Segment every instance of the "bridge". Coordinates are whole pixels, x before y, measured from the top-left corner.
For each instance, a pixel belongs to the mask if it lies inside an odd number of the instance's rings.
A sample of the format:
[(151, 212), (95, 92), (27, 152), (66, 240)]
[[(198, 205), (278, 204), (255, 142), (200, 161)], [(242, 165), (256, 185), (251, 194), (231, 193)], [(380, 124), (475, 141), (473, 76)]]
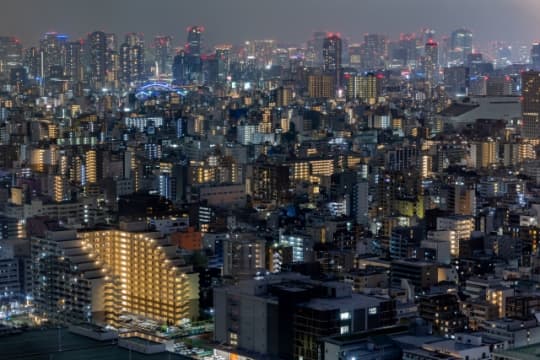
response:
[(149, 82), (144, 84), (138, 88), (135, 93), (137, 98), (142, 99), (148, 98), (154, 96), (159, 93), (170, 93), (174, 92), (184, 97), (188, 94), (190, 87), (180, 86), (176, 86), (166, 82), (153, 81), (155, 82)]

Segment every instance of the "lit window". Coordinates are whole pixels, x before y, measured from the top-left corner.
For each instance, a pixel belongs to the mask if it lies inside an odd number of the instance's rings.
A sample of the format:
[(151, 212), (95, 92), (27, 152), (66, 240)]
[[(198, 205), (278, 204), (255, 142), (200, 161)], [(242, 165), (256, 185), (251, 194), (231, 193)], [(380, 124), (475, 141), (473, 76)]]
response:
[(370, 307), (368, 310), (368, 314), (371, 315), (376, 315), (377, 313), (377, 307)]
[(349, 326), (341, 326), (340, 331), (340, 333), (341, 335), (349, 333)]
[(350, 312), (344, 312), (340, 314), (340, 319), (343, 320), (349, 320), (351, 317)]

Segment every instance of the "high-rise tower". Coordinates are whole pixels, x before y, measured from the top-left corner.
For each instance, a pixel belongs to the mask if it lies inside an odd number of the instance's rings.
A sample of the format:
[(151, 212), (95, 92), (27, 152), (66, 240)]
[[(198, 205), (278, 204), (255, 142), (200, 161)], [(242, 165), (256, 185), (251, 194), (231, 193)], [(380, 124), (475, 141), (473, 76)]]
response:
[(201, 59), (202, 43), (202, 33), (204, 32), (204, 28), (201, 26), (192, 26), (188, 28), (187, 44), (186, 45), (187, 63), (189, 70), (189, 72), (192, 78), (198, 78), (200, 73), (202, 72), (202, 63)]
[(41, 59), (40, 60), (40, 77), (47, 79), (53, 76), (59, 76), (63, 75), (65, 63), (65, 58), (66, 44), (68, 36), (52, 32), (50, 32), (45, 34), (43, 38), (40, 42)]
[(437, 80), (438, 74), (438, 44), (433, 39), (429, 39), (425, 44), (424, 57), (424, 65), (426, 84), (428, 88), (429, 93), (431, 93), (431, 90)]
[(467, 58), (473, 51), (473, 35), (471, 31), (466, 29), (459, 29), (452, 32), (450, 41), (451, 53), (451, 60), (457, 64), (464, 64), (467, 62)]
[(172, 37), (168, 36), (156, 36), (154, 40), (155, 62), (158, 69), (158, 73), (163, 74), (171, 72), (172, 60)]
[(66, 50), (66, 60), (65, 73), (68, 78), (72, 83), (76, 83), (83, 80), (82, 52), (82, 43), (78, 41), (74, 42), (68, 42)]
[(334, 75), (336, 87), (339, 88), (341, 84), (340, 80), (341, 76), (342, 56), (342, 42), (341, 37), (337, 34), (328, 34), (323, 43), (323, 68), (325, 72), (330, 73)]
[(522, 73), (522, 122), (521, 133), (524, 138), (540, 138), (540, 72), (534, 71), (530, 71)]
[(533, 70), (540, 71), (540, 43), (534, 43), (531, 48), (530, 54), (531, 58), (531, 66)]
[(192, 26), (188, 28), (187, 45), (187, 49), (189, 53), (194, 56), (199, 56), (200, 58), (201, 53), (202, 35), (204, 28), (200, 26)]
[(102, 86), (104, 83), (106, 75), (107, 49), (107, 35), (103, 32), (98, 31), (91, 33), (88, 37), (88, 43), (90, 59), (90, 79), (93, 86)]

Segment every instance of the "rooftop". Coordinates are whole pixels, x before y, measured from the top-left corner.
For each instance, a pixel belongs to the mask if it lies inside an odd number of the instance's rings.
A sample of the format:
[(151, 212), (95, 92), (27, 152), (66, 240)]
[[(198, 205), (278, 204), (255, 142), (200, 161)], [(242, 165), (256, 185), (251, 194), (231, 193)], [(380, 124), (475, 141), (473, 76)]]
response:
[(498, 354), (503, 355), (507, 358), (513, 359), (530, 360), (538, 360), (540, 357), (540, 344), (536, 344), (528, 346), (500, 352), (495, 352)]
[(371, 296), (367, 296), (359, 294), (353, 294), (349, 297), (335, 298), (319, 298), (313, 299), (308, 302), (303, 304), (303, 306), (316, 310), (324, 311), (329, 310), (339, 309), (350, 310), (359, 308), (363, 308), (377, 306), (383, 301), (383, 299), (379, 299)]
[(145, 355), (133, 351), (130, 356), (129, 350), (121, 348), (111, 342), (101, 342), (71, 333), (66, 329), (61, 329), (60, 334), (62, 351), (59, 352), (59, 332), (56, 328), (49, 330), (41, 330), (25, 332), (21, 334), (0, 337), (0, 345), (3, 359), (45, 360), (49, 359), (60, 360), (107, 360), (126, 359), (130, 358), (134, 360), (183, 360), (188, 358), (180, 355), (167, 353), (151, 355)]

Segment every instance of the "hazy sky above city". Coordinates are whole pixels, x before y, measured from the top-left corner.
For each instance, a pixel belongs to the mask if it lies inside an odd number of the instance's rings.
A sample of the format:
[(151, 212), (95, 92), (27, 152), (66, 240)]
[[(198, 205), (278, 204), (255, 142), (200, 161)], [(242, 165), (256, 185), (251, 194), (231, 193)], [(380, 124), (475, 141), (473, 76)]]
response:
[(157, 34), (172, 35), (177, 46), (185, 41), (185, 29), (190, 24), (203, 24), (206, 29), (205, 37), (209, 43), (239, 43), (248, 39), (275, 38), (279, 40), (299, 43), (305, 41), (315, 29), (340, 32), (354, 41), (359, 41), (365, 32), (377, 32), (395, 36), (401, 32), (414, 32), (423, 27), (434, 28), (439, 35), (461, 27), (467, 27), (473, 30), (476, 39), (484, 43), (494, 39), (529, 42), (540, 37), (540, 0), (2, 0), (2, 10), (0, 16), (0, 35), (16, 35), (27, 45), (37, 44), (39, 35), (49, 31), (57, 31), (79, 38), (94, 30), (100, 30), (122, 34), (135, 31), (144, 33), (148, 39)]

